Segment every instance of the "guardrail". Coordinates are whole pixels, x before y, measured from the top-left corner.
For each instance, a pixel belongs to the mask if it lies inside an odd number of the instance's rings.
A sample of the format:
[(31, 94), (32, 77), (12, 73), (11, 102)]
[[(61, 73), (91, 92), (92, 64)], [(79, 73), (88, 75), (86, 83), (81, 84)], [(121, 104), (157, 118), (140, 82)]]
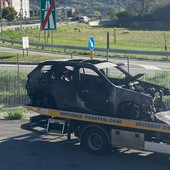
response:
[[(130, 50), (118, 49), (114, 49), (100, 48), (96, 47), (95, 50), (95, 51), (100, 52), (113, 53), (134, 54), (150, 55), (163, 56), (170, 56), (170, 52), (166, 51), (150, 51), (134, 50)], [(30, 47), (31, 46), (34, 46), (38, 48), (40, 47), (45, 48), (45, 47), (58, 48), (64, 49), (65, 52), (67, 49), (72, 50), (76, 50), (89, 51), (88, 47), (78, 46), (65, 45), (53, 44), (41, 43), (29, 42)], [(4, 42), (2, 43), (8, 42), (6, 43), (17, 44), (22, 45), (22, 41), (14, 40), (10, 40), (2, 38), (0, 38), (0, 41)]]

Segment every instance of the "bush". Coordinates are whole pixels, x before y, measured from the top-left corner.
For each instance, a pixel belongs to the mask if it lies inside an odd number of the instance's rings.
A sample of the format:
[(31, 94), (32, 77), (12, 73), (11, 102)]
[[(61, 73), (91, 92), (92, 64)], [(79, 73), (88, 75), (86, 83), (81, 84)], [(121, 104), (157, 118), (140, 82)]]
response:
[(8, 118), (14, 120), (21, 119), (24, 115), (24, 109), (20, 109), (18, 108), (16, 109), (12, 109), (8, 111)]

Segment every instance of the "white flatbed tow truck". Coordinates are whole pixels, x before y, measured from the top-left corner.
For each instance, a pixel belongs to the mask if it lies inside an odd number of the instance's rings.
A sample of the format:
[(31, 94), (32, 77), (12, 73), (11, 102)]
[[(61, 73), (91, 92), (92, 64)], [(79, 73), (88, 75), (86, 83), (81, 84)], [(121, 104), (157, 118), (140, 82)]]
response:
[[(113, 117), (103, 116), (81, 113), (59, 110), (29, 106), (25, 106), (27, 110), (35, 112), (39, 114), (38, 116), (31, 117), (30, 122), (21, 126), (21, 128), (25, 129), (30, 130), (38, 126), (45, 128), (47, 132), (52, 129), (63, 134), (67, 134), (67, 139), (70, 140), (71, 138), (71, 133), (74, 133), (75, 136), (79, 138), (82, 145), (90, 152), (96, 154), (101, 154), (106, 153), (110, 151), (112, 147), (125, 148), (162, 153), (166, 154), (170, 154), (170, 125), (161, 121), (158, 123), (151, 122), (138, 120), (122, 119)], [(160, 115), (159, 117), (163, 119)]]

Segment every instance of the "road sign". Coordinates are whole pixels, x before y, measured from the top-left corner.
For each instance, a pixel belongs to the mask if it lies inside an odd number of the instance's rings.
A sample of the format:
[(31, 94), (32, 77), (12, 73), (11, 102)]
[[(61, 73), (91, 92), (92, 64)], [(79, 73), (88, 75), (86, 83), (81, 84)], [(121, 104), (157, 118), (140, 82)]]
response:
[(24, 49), (28, 49), (29, 47), (29, 38), (27, 37), (22, 37), (23, 50)]
[(41, 29), (44, 30), (56, 30), (56, 0), (41, 0)]
[(88, 41), (88, 47), (90, 51), (93, 51), (95, 48), (95, 41), (93, 37), (91, 35)]

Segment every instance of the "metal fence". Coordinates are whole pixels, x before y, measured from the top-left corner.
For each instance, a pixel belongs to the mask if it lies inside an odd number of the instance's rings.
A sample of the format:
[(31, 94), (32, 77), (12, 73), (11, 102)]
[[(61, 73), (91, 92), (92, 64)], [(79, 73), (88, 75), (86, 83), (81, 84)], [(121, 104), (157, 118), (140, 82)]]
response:
[(1, 64), (0, 73), (0, 103), (1, 107), (9, 108), (12, 107), (21, 106), (27, 104), (25, 103), (29, 103), (29, 100), (26, 93), (25, 87), (27, 76), (27, 74), (31, 71), (27, 68), (25, 68), (21, 70), (18, 69), (20, 68), (16, 65), (17, 66), (8, 66), (10, 67), (2, 66)]
[[(109, 54), (107, 53), (112, 53), (129, 54), (134, 54), (138, 55), (138, 54), (142, 55), (146, 55), (163, 56), (170, 56), (170, 52), (166, 51), (152, 51), (134, 50), (119, 49), (103, 48), (97, 48), (96, 46), (95, 51), (97, 52), (101, 52), (106, 53), (107, 56)], [(29, 42), (29, 45), (37, 49), (42, 48), (40, 49), (45, 49), (50, 48), (50, 50), (53, 49), (63, 49), (65, 53), (68, 50), (89, 51), (88, 47), (79, 46), (65, 45), (56, 44), (42, 43)], [(11, 40), (2, 38), (0, 38), (0, 41), (4, 43), (2, 44), (9, 43), (13, 46), (16, 45), (22, 45), (22, 41), (15, 40)]]

